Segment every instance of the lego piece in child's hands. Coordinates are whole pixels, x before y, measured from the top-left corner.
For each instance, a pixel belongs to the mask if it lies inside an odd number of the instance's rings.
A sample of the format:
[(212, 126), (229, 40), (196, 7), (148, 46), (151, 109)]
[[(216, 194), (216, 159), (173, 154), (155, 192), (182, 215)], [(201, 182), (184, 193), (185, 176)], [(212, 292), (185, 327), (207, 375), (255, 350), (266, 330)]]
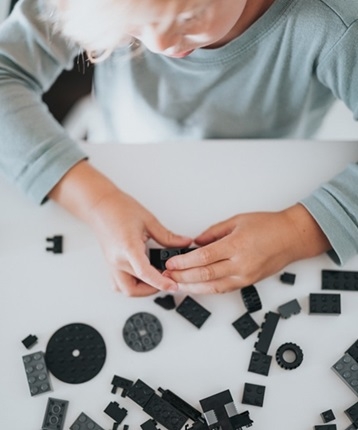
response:
[(321, 294), (311, 293), (309, 296), (309, 313), (312, 314), (338, 315), (341, 314), (341, 298), (340, 294)]
[(110, 402), (105, 409), (104, 412), (105, 413), (109, 416), (115, 421), (120, 424), (125, 418), (127, 415), (128, 411), (124, 408), (120, 408), (118, 403), (116, 402)]
[(166, 263), (168, 259), (174, 256), (179, 255), (185, 254), (197, 248), (149, 248), (149, 258), (151, 265), (162, 271), (166, 269)]
[[(303, 353), (301, 348), (297, 345), (293, 343), (290, 342), (282, 344), (277, 350), (276, 355), (276, 361), (280, 367), (286, 370), (291, 370), (297, 368), (302, 363), (303, 359)], [(288, 350), (289, 351), (294, 354), (294, 359), (289, 361), (284, 357)]]
[(54, 235), (56, 236), (46, 238), (47, 243), (48, 242), (52, 242), (52, 246), (50, 246), (46, 247), (46, 251), (53, 252), (54, 254), (58, 254), (63, 252), (63, 236), (61, 235)]
[(245, 339), (250, 335), (256, 331), (259, 327), (255, 320), (252, 318), (249, 312), (247, 312), (244, 314), (235, 321), (232, 324), (235, 329), (236, 329), (243, 339)]
[(245, 383), (243, 396), (242, 401), (243, 404), (247, 404), (262, 407), (263, 406), (265, 391), (265, 386), (257, 385), (255, 384)]
[(320, 414), (322, 419), (324, 423), (327, 423), (332, 421), (335, 420), (335, 416), (332, 410), (332, 409), (325, 411)]
[(114, 375), (111, 383), (113, 387), (111, 391), (115, 395), (117, 391), (117, 388), (122, 388), (122, 391), (121, 396), (126, 398), (126, 394), (128, 390), (132, 387), (133, 383), (133, 381), (127, 379), (116, 375)]
[(240, 290), (244, 304), (248, 312), (251, 313), (255, 312), (262, 309), (262, 303), (256, 288), (253, 284), (249, 286), (245, 287)]
[(42, 426), (42, 430), (62, 430), (64, 425), (68, 404), (69, 402), (65, 400), (62, 400), (49, 397), (48, 400), (43, 422)]
[(23, 345), (28, 349), (29, 349), (36, 344), (38, 340), (37, 336), (33, 335), (29, 335), (29, 336), (22, 340)]
[(175, 303), (174, 296), (171, 294), (167, 294), (167, 295), (163, 297), (156, 297), (154, 300), (154, 302), (163, 308), (167, 310), (170, 310), (175, 309), (176, 305)]
[(288, 302), (278, 307), (278, 311), (280, 314), (282, 318), (286, 319), (293, 315), (299, 314), (301, 310), (301, 307), (296, 299), (293, 300)]
[(176, 309), (177, 312), (186, 319), (198, 328), (202, 326), (211, 314), (211, 313), (202, 306), (192, 298), (190, 296), (186, 296), (185, 298)]
[(283, 272), (285, 273), (281, 274), (280, 279), (282, 283), (290, 285), (294, 285), (296, 277), (296, 274), (289, 273), (287, 272)]

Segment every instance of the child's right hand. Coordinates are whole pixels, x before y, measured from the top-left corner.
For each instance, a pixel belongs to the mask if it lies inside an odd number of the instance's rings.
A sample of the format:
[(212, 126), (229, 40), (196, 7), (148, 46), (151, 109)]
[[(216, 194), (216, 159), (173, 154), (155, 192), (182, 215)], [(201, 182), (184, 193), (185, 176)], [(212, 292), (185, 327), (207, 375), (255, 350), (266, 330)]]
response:
[(188, 247), (193, 239), (177, 235), (168, 230), (148, 211), (134, 199), (120, 190), (110, 181), (86, 162), (82, 161), (72, 168), (53, 189), (50, 194), (50, 198), (62, 205), (73, 214), (86, 222), (94, 231), (100, 243), (109, 266), (114, 286), (118, 290), (130, 296), (144, 296), (156, 293), (159, 290), (174, 291), (178, 288), (176, 282), (164, 276), (151, 265), (146, 254), (145, 244), (150, 237), (164, 247)]

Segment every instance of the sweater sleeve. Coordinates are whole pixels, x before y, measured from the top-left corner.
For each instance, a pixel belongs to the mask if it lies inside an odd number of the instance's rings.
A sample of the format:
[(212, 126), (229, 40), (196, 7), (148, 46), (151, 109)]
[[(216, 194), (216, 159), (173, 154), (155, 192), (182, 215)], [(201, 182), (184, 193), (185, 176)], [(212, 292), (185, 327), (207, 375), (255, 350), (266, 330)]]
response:
[(71, 47), (58, 35), (53, 33), (49, 27), (40, 16), (41, 0), (21, 0), (11, 15), (0, 27), (0, 170), (8, 179), (16, 184), (33, 200), (38, 203), (44, 202), (48, 193), (69, 169), (86, 156), (78, 146), (52, 116), (42, 101), (42, 94), (49, 89), (52, 84), (63, 70), (72, 68), (75, 55), (78, 51), (78, 47)]
[[(358, 164), (351, 164), (341, 173), (315, 191), (301, 202), (314, 217), (328, 238), (333, 249), (329, 254), (336, 263), (343, 264), (358, 253)], [(358, 50), (357, 46), (358, 36), (358, 21), (353, 21), (329, 52), (319, 63), (317, 69), (317, 76), (321, 83), (331, 90), (335, 97), (343, 101), (353, 113), (354, 118), (358, 121)], [(357, 147), (357, 161), (358, 159), (358, 145)]]

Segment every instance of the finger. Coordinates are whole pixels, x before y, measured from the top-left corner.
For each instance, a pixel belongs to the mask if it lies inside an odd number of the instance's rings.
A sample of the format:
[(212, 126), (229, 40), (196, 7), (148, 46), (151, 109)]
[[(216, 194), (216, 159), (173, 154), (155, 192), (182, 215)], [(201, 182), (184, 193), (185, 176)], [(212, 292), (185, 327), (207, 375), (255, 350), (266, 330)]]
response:
[(232, 232), (234, 227), (230, 221), (231, 220), (227, 220), (216, 224), (210, 227), (194, 239), (195, 243), (201, 246), (203, 246), (219, 240)]
[(197, 267), (207, 266), (230, 257), (230, 253), (229, 249), (231, 248), (229, 243), (225, 244), (225, 241), (219, 241), (194, 250), (188, 253), (174, 256), (167, 260), (166, 264), (166, 268), (171, 271), (178, 270), (183, 270), (192, 268)]
[(177, 284), (171, 279), (167, 277), (162, 276), (160, 272), (150, 264), (148, 257), (142, 252), (138, 252), (136, 253), (132, 253), (129, 257), (129, 261), (133, 269), (133, 273), (135, 277), (139, 279), (146, 284), (150, 285), (158, 290), (175, 292), (178, 288)]
[(178, 235), (165, 228), (155, 217), (154, 220), (147, 226), (149, 235), (156, 241), (160, 244), (165, 247), (187, 247), (192, 243), (193, 239), (189, 237), (185, 236)]
[(125, 272), (117, 272), (113, 277), (114, 283), (117, 290), (123, 293), (128, 296), (135, 297), (142, 297), (154, 294), (158, 292), (157, 289), (145, 283), (131, 275)]
[(163, 272), (163, 276), (167, 276), (173, 280), (178, 283), (201, 283), (211, 281), (222, 278), (234, 275), (235, 268), (233, 264), (230, 260), (222, 260), (222, 261), (205, 266), (202, 266), (190, 269), (177, 271), (171, 271), (167, 270)]
[(178, 284), (180, 292), (191, 294), (221, 294), (231, 292), (237, 289), (243, 288), (243, 287), (248, 285), (244, 285), (235, 277), (226, 277), (228, 278), (223, 278), (212, 281), (202, 283)]

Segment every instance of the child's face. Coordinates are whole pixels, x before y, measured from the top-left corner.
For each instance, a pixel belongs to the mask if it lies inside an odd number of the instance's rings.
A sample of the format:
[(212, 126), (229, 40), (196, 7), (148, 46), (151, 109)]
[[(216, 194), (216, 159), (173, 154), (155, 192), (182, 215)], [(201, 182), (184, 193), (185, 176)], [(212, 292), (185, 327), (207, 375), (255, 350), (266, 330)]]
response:
[(153, 3), (152, 15), (146, 20), (136, 25), (127, 32), (138, 40), (152, 52), (176, 58), (182, 58), (188, 55), (196, 49), (201, 48), (213, 48), (221, 46), (227, 43), (238, 35), (237, 24), (244, 10), (247, 0), (191, 0), (186, 3), (185, 11), (179, 13), (165, 21), (161, 18), (163, 11), (158, 4), (158, 0), (151, 0)]

